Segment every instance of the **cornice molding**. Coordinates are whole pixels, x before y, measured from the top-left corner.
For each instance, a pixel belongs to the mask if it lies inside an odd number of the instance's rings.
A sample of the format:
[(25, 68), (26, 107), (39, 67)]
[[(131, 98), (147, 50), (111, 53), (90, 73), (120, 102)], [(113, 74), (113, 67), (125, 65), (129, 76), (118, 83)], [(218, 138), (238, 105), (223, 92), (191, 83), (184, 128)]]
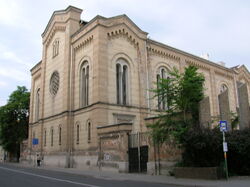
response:
[(147, 49), (149, 55), (154, 56), (152, 55), (158, 56), (164, 58), (171, 59), (176, 61), (180, 61), (180, 57), (177, 56), (173, 54), (166, 51), (167, 50), (162, 50), (154, 48), (155, 47), (148, 46)]
[(137, 39), (132, 35), (134, 34), (132, 34), (124, 28), (120, 29), (119, 29), (111, 31), (107, 33), (108, 39), (110, 40), (122, 37), (127, 38), (127, 40), (128, 40), (130, 44), (134, 46), (134, 48), (138, 49), (139, 47), (139, 43)]
[(216, 75), (217, 74), (225, 77), (232, 79), (234, 78), (233, 74), (225, 71), (223, 71), (219, 69), (215, 69), (214, 71)]
[(208, 71), (212, 68), (210, 67), (209, 66), (205, 64), (194, 60), (186, 59), (185, 58), (185, 62), (189, 65), (193, 65), (202, 69), (208, 70)]
[(57, 25), (59, 26), (54, 26), (51, 30), (47, 37), (44, 41), (43, 43), (43, 45), (44, 43), (47, 48), (48, 46), (50, 43), (50, 42), (57, 31), (65, 31), (66, 30), (66, 26), (62, 25)]
[(74, 47), (73, 47), (75, 51), (79, 50), (79, 49), (83, 48), (87, 45), (91, 43), (94, 37), (93, 35), (90, 36), (83, 39), (82, 40), (82, 41), (77, 44), (76, 43)]

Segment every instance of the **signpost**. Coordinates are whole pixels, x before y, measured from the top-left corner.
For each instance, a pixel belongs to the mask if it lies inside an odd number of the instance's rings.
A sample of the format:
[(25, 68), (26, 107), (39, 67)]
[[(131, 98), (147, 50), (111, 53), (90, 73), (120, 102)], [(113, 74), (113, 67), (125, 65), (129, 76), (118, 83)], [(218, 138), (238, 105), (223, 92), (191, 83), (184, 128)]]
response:
[(227, 142), (225, 140), (225, 132), (227, 132), (227, 121), (220, 121), (220, 130), (223, 134), (223, 149), (225, 162), (225, 166), (226, 178), (228, 181), (228, 173), (227, 158), (227, 150), (228, 152)]
[[(33, 138), (32, 140), (32, 144), (36, 150), (36, 147), (34, 146), (38, 146), (39, 142), (38, 138)], [(37, 162), (38, 159), (37, 152), (36, 153), (34, 162), (34, 166), (35, 166), (37, 165), (38, 167)]]

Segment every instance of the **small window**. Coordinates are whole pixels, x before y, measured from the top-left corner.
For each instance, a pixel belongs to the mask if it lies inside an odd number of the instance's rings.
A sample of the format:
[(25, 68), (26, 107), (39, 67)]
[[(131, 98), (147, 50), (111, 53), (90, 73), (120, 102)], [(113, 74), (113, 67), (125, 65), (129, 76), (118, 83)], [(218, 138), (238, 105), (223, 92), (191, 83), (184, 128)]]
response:
[(77, 124), (76, 129), (76, 144), (79, 144), (79, 132), (80, 128), (79, 124)]
[[(32, 143), (33, 141), (33, 140), (36, 136), (35, 130), (34, 132), (33, 130), (32, 137)], [(33, 146), (33, 143), (32, 144)]]
[(35, 120), (36, 122), (39, 118), (39, 114), (40, 104), (40, 88), (39, 88), (36, 93), (35, 106)]
[(54, 133), (53, 128), (51, 128), (51, 148), (53, 145), (53, 139)]
[(46, 141), (47, 137), (46, 139), (47, 133), (45, 128), (44, 130), (44, 148), (46, 145)]
[(61, 145), (61, 142), (62, 130), (61, 126), (59, 126), (59, 141), (58, 139), (59, 145)]
[(89, 122), (87, 123), (88, 135), (88, 143), (92, 142), (91, 141), (91, 123)]
[(56, 39), (53, 43), (53, 58), (57, 56), (59, 53), (59, 39)]

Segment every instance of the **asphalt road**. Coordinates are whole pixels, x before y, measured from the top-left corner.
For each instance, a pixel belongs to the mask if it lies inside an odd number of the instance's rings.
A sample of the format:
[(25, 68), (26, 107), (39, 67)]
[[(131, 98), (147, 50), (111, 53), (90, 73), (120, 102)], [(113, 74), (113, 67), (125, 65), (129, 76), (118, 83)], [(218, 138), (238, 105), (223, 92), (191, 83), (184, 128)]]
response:
[(0, 163), (0, 187), (81, 187), (79, 186), (86, 187), (178, 187), (174, 185), (169, 185), (157, 183), (142, 182), (125, 180), (110, 180), (94, 178), (94, 177), (80, 175), (48, 170), (35, 168), (27, 168), (17, 167), (13, 165), (4, 164)]

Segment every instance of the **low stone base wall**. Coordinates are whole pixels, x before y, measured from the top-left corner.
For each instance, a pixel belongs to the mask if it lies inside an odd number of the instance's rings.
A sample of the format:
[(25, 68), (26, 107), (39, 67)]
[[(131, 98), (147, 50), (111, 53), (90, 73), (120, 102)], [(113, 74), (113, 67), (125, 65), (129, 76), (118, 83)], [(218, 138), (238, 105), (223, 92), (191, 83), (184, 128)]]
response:
[(66, 168), (67, 166), (67, 156), (65, 155), (44, 155), (44, 158), (42, 162), (42, 165), (49, 166), (59, 167), (63, 167)]
[(147, 165), (147, 174), (154, 175), (165, 175), (170, 176), (170, 174), (173, 170), (176, 163), (175, 161), (161, 161), (160, 164), (160, 166), (158, 162), (148, 162)]
[(128, 162), (111, 161), (102, 161), (101, 160), (100, 165), (101, 170), (106, 171), (106, 170), (111, 171), (113, 171), (121, 173), (128, 173)]
[(75, 155), (73, 156), (72, 157), (73, 163), (73, 167), (76, 168), (94, 168), (98, 166), (97, 160), (98, 162), (98, 156), (93, 156), (79, 155)]
[(202, 179), (212, 179), (216, 180), (217, 179), (224, 178), (222, 169), (217, 167), (178, 167), (174, 168), (174, 174), (176, 178), (185, 178)]

